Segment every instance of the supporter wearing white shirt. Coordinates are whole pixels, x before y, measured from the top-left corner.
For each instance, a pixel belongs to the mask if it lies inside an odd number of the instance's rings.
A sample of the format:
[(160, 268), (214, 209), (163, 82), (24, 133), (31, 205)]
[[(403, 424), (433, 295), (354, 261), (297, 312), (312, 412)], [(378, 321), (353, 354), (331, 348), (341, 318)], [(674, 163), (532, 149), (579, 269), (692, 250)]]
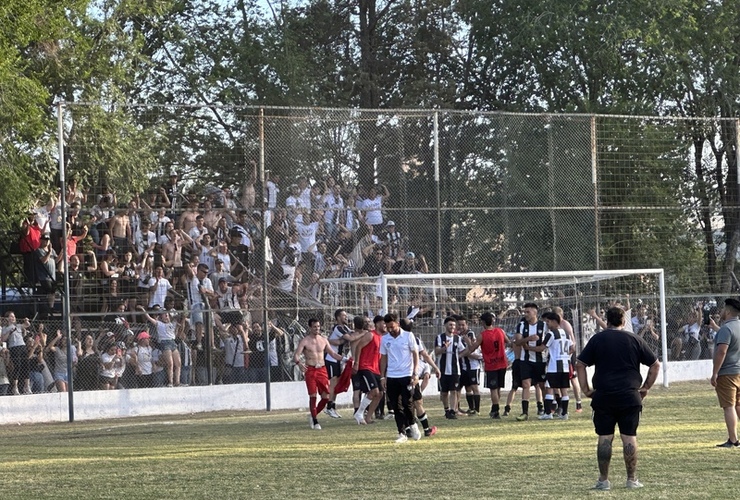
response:
[(362, 209), (365, 213), (365, 223), (373, 226), (382, 225), (383, 221), (382, 209), (383, 203), (389, 195), (387, 187), (383, 184), (384, 195), (379, 195), (375, 187), (370, 188), (367, 198), (362, 203)]
[(164, 271), (162, 266), (157, 266), (154, 272), (154, 276), (149, 281), (149, 286), (151, 294), (151, 297), (148, 305), (151, 310), (156, 305), (163, 309), (165, 299), (169, 290), (173, 288), (170, 282), (164, 276)]
[(321, 224), (315, 220), (318, 216), (315, 216), (313, 221), (304, 223), (304, 217), (308, 220), (308, 215), (300, 215), (296, 218), (295, 225), (298, 237), (298, 243), (300, 244), (300, 248), (306, 252), (315, 253), (316, 237)]

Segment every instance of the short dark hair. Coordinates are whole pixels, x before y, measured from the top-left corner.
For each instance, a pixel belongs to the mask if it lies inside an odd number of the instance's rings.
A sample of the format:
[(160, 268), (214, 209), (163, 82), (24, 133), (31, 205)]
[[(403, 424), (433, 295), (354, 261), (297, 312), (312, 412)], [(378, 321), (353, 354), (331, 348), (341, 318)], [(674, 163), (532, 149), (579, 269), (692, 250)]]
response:
[(546, 312), (541, 316), (543, 320), (550, 320), (555, 321), (559, 324), (561, 322), (561, 318), (559, 314), (555, 313), (556, 312), (548, 311), (550, 312)]
[(386, 323), (394, 322), (398, 322), (398, 315), (394, 313), (387, 313), (383, 318)]
[(353, 320), (354, 328), (358, 330), (363, 329), (365, 325), (365, 317), (364, 317), (360, 315), (356, 315), (358, 316), (354, 316)]
[(308, 320), (308, 324), (309, 328), (314, 324), (318, 323), (320, 326), (321, 322), (319, 319), (315, 318), (311, 318)]
[(484, 323), (485, 326), (492, 326), (496, 318), (496, 316), (490, 312), (485, 312), (480, 316), (480, 320)]
[(540, 309), (539, 308), (537, 304), (532, 302), (528, 302), (523, 305), (523, 308), (533, 308), (536, 310)]
[(450, 322), (454, 322), (457, 321), (455, 317), (453, 316), (449, 316), (445, 318), (444, 323), (445, 325)]
[(373, 319), (373, 323), (376, 324), (382, 321), (384, 321), (384, 317), (380, 315), (376, 315)]
[(466, 317), (462, 315), (458, 314), (453, 314), (451, 317), (455, 319), (455, 321), (467, 321)]
[(606, 312), (606, 319), (608, 326), (617, 327), (624, 325), (625, 314), (624, 310), (618, 307), (610, 307)]
[(336, 321), (341, 314), (341, 313), (345, 312), (344, 309), (337, 309), (334, 314), (334, 318)]

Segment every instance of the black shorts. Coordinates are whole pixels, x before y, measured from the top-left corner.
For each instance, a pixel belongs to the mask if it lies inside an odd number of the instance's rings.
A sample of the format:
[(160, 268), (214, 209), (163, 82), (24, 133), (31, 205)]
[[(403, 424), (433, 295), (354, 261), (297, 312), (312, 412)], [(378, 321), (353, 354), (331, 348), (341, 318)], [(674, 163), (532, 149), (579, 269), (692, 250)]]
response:
[(596, 434), (600, 436), (605, 436), (614, 434), (615, 426), (618, 425), (620, 434), (626, 436), (636, 436), (642, 410), (642, 406), (633, 406), (631, 407), (601, 407), (593, 408), (592, 415)]
[(328, 378), (331, 379), (335, 377), (339, 377), (341, 374), (341, 366), (340, 362), (336, 361), (332, 361), (326, 360), (325, 363)]
[(362, 382), (359, 373), (351, 375), (351, 380), (353, 392), (356, 391), (362, 391), (361, 386)]
[(521, 381), (531, 379), (533, 385), (539, 383), (544, 382), (545, 378), (545, 363), (538, 363), (527, 361), (523, 361), (520, 363)]
[(368, 370), (359, 370), (357, 374), (353, 376), (353, 384), (354, 382), (354, 378), (357, 377), (359, 384), (359, 390), (364, 393), (368, 393), (375, 389), (380, 387), (380, 376)]
[(415, 401), (420, 401), (424, 398), (421, 391), (420, 384), (416, 384), (413, 391), (412, 392), (412, 400)]
[(563, 373), (557, 372), (555, 373), (546, 373), (546, 379), (548, 384), (550, 388), (570, 388), (570, 380), (569, 373)]
[(486, 387), (492, 390), (504, 388), (505, 380), (506, 369), (499, 369), (501, 370), (490, 371), (486, 371)]
[(440, 392), (460, 391), (460, 384), (460, 375), (442, 375), (439, 380), (440, 384)]
[(515, 359), (512, 364), (511, 368), (512, 374), (512, 383), (511, 390), (514, 391), (521, 387), (521, 370), (520, 368), (521, 364), (521, 360)]
[(472, 370), (464, 370), (461, 372), (459, 381), (460, 387), (466, 387), (475, 386), (479, 385), (479, 369), (474, 369)]

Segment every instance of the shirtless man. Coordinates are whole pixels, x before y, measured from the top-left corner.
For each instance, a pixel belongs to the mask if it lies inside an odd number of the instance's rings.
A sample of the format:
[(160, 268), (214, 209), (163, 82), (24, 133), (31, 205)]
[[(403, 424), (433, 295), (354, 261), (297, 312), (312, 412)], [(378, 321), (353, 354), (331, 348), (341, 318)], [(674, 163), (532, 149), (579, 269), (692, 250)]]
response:
[(181, 230), (185, 233), (189, 234), (191, 229), (196, 226), (196, 219), (199, 214), (197, 210), (198, 210), (198, 202), (190, 202), (187, 207), (186, 210), (181, 213), (177, 220), (177, 229)]
[(114, 216), (109, 219), (109, 229), (110, 235), (117, 249), (118, 254), (122, 255), (132, 250), (133, 235), (131, 229), (128, 213), (124, 208), (116, 211)]
[[(309, 329), (308, 335), (301, 339), (294, 354), (294, 362), (304, 373), (309, 399), (310, 416), (309, 421), (311, 429), (322, 430), (317, 417), (329, 401), (329, 383), (327, 373), (324, 364), (324, 356), (330, 356), (339, 362), (343, 357), (334, 351), (326, 338), (321, 335), (321, 321), (312, 317), (308, 322)], [(320, 403), (316, 404), (316, 396), (317, 392), (321, 397)], [(302, 354), (305, 358), (303, 363), (300, 359)]]

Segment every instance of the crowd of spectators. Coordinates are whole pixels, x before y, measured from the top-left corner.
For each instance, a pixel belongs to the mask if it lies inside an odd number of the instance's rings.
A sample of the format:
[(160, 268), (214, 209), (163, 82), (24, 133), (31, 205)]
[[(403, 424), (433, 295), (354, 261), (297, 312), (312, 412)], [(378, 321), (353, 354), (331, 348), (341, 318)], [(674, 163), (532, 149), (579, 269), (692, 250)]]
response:
[[(36, 204), (21, 223), (20, 251), (23, 255), (25, 280), (41, 297), (35, 324), (23, 329), (26, 337), (38, 337), (36, 322), (60, 320), (63, 235), (66, 230), (71, 304), (77, 368), (86, 373), (86, 359), (96, 353), (99, 369), (89, 386), (81, 380), (77, 388), (105, 388), (204, 383), (205, 376), (197, 371), (205, 361), (204, 348), (216, 353), (217, 381), (260, 381), (265, 375), (251, 354), (274, 357), (261, 332), (263, 252), (266, 256), (266, 279), (270, 296), (297, 296), (317, 301), (323, 300), (319, 279), (330, 277), (377, 277), (382, 273), (429, 272), (424, 257), (411, 250), (393, 221), (386, 216), (385, 205), (390, 193), (386, 186), (350, 186), (329, 177), (313, 182), (301, 176), (292, 184), (283, 183), (278, 175), (270, 172), (264, 194), (268, 211), (257, 210), (255, 189), (256, 167), (253, 163), (251, 175), (236, 195), (229, 186), (208, 187), (199, 192), (185, 190), (176, 172), (151, 192), (122, 199), (107, 185), (94, 194), (71, 179), (64, 194), (68, 212), (66, 221), (62, 221), (60, 193)], [(86, 327), (82, 318), (92, 314), (121, 326), (105, 331)], [(58, 358), (62, 341), (39, 338), (41, 351)], [(268, 344), (287, 344), (285, 330), (271, 323)], [(380, 297), (371, 293), (370, 312), (380, 308)], [(204, 334), (209, 323), (213, 325), (211, 345), (207, 345)], [(13, 387), (10, 392), (33, 390), (23, 385)], [(273, 374), (282, 380), (289, 370)]]

